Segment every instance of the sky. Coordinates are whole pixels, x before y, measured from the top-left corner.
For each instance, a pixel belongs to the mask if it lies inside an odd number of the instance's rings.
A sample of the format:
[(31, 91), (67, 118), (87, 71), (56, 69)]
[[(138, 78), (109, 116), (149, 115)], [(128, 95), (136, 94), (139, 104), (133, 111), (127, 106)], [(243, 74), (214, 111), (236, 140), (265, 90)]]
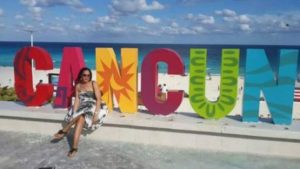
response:
[(300, 45), (300, 0), (287, 0), (283, 1), (277, 0), (0, 0), (0, 41), (30, 41), (30, 35), (27, 31), (34, 30), (34, 40), (46, 42), (88, 42), (111, 43), (146, 43), (189, 44), (251, 44), (284, 45)]

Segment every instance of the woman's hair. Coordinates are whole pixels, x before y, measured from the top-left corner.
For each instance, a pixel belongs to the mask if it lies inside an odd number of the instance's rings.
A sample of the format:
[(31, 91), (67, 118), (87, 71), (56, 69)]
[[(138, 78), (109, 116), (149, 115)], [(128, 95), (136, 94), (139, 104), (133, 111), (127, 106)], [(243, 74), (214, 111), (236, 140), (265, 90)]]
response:
[(76, 81), (76, 83), (80, 83), (82, 79), (83, 75), (84, 70), (85, 71), (88, 71), (90, 75), (89, 81), (93, 80), (92, 79), (92, 72), (89, 68), (85, 67), (84, 67), (82, 68), (81, 68), (80, 72), (78, 74)]

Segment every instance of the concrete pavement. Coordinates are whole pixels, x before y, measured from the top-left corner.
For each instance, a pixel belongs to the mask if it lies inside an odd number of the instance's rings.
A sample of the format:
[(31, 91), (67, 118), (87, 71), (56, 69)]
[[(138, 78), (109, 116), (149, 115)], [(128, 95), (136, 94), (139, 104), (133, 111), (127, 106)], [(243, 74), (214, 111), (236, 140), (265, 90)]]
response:
[[(294, 120), (292, 125), (288, 126), (279, 125), (275, 125), (269, 122), (268, 119), (261, 119), (265, 122), (257, 123), (242, 123), (239, 116), (232, 116), (219, 120), (204, 120), (194, 113), (186, 112), (182, 112), (167, 116), (155, 116), (146, 112), (141, 110), (136, 115), (126, 115), (115, 111), (109, 114), (104, 125), (93, 133), (84, 133), (88, 139), (97, 141), (133, 143), (148, 145), (163, 146), (177, 148), (203, 150), (218, 152), (236, 153), (240, 153), (286, 157), (300, 158), (300, 120)], [(49, 137), (62, 127), (62, 120), (67, 110), (53, 109), (50, 104), (38, 108), (26, 107), (19, 103), (15, 102), (0, 102), (0, 130), (5, 131), (19, 132), (39, 134)]]
[(155, 145), (130, 143), (115, 141), (100, 141), (89, 139), (89, 136), (80, 138), (79, 150), (75, 157), (69, 159), (66, 155), (69, 148), (70, 140), (71, 135), (56, 143), (50, 143), (51, 136), (39, 134), (32, 134), (20, 132), (10, 132), (0, 131), (0, 169), (49, 169), (53, 168), (60, 169), (184, 169), (199, 169), (197, 168), (214, 169), (218, 168), (227, 169), (264, 169), (268, 168), (277, 169), (292, 169), (299, 168), (300, 162), (299, 158), (295, 159), (279, 157), (274, 157), (236, 153), (232, 153), (208, 151), (196, 149), (190, 149), (178, 148)]

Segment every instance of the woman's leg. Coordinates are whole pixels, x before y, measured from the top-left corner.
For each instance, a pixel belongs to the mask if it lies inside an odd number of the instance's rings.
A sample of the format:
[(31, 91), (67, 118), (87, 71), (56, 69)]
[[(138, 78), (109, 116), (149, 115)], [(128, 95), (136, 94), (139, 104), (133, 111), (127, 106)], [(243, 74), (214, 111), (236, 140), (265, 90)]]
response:
[[(80, 117), (81, 116), (79, 116), (75, 118), (71, 121), (59, 131), (55, 134), (54, 135), (54, 139), (61, 139), (66, 135), (64, 134), (68, 133), (72, 126), (77, 122)], [(60, 132), (61, 131), (63, 132)]]
[(62, 130), (65, 132), (68, 132), (71, 128), (78, 120), (81, 116), (80, 114), (79, 116), (75, 118), (65, 126), (64, 126)]
[[(71, 150), (68, 155), (70, 157), (74, 156), (77, 151), (77, 147), (78, 147), (79, 140), (83, 126), (84, 126), (85, 120), (84, 115), (81, 115), (77, 121), (76, 124), (76, 126), (74, 134), (73, 145)], [(75, 149), (75, 151), (71, 151), (73, 150)]]

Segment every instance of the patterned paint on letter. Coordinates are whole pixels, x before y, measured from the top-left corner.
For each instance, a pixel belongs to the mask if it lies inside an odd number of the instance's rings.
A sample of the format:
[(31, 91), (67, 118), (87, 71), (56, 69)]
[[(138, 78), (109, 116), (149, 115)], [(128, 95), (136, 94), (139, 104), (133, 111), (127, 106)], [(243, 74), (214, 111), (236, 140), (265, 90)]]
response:
[(237, 92), (238, 84), (239, 62), (239, 49), (223, 49), (222, 52), (221, 75), (220, 93), (219, 97), (217, 101), (210, 101), (206, 98), (205, 93), (206, 66), (207, 58), (207, 49), (199, 49), (195, 48), (190, 50), (190, 77), (189, 96), (190, 102), (193, 108), (199, 116), (206, 118), (213, 119), (219, 119), (225, 117), (233, 109), (236, 104)]
[(121, 112), (132, 113), (137, 113), (137, 77), (138, 55), (138, 48), (121, 48), (121, 64), (120, 67), (116, 59), (116, 56), (112, 48), (96, 48), (96, 60), (97, 82), (102, 93), (102, 98), (107, 104), (109, 109), (112, 110), (113, 108), (113, 94), (114, 94), (118, 103)]
[(293, 105), (294, 91), (294, 87), (296, 78), (297, 66), (298, 50), (282, 49), (280, 55), (280, 61), (278, 77), (276, 77), (277, 81), (275, 79), (271, 68), (269, 64), (265, 53), (263, 49), (248, 49), (247, 52), (246, 67), (245, 82), (243, 102), (243, 121), (252, 122), (257, 122), (258, 120), (260, 97), (260, 92), (262, 91), (265, 97), (265, 100), (269, 108), (272, 118), (273, 122), (276, 124), (291, 124), (292, 118)]

